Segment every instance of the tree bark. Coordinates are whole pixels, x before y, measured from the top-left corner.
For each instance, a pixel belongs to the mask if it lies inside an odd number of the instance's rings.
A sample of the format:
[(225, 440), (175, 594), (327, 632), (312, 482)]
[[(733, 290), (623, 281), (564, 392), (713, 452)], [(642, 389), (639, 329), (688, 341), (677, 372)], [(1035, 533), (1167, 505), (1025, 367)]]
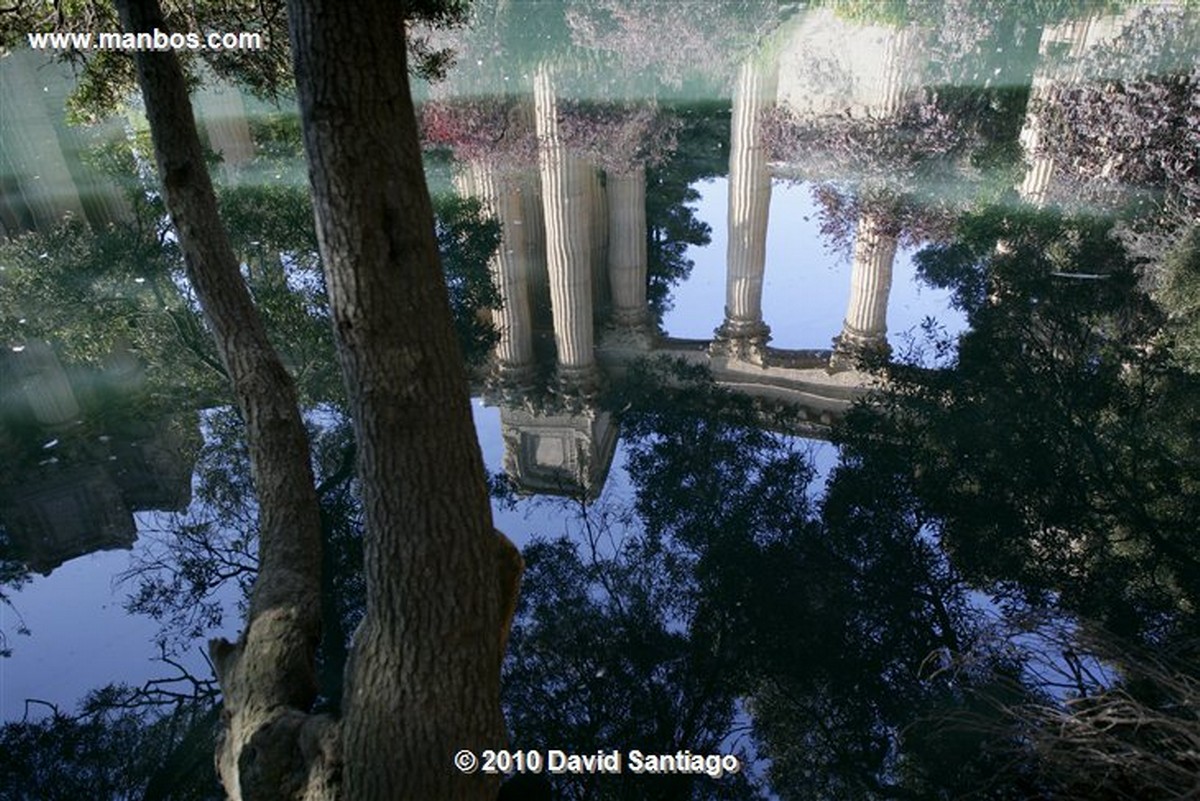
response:
[[(299, 412), (294, 385), (269, 342), (218, 214), (181, 68), (175, 53), (138, 51), (135, 58), (164, 195), (184, 255), (188, 278), (197, 294), (231, 383), (244, 421), (259, 509), (259, 572), (252, 593), (247, 627), (236, 645), (216, 640), (210, 646), (224, 695), (225, 733), (218, 750), (218, 769), (230, 799), (332, 797), (336, 727), (328, 720), (307, 715), (315, 694), (315, 652), (320, 633), (320, 517), (309, 459), (309, 443)], [(118, 7), (126, 31), (168, 30), (156, 0), (119, 0)]]
[(519, 556), (493, 529), (480, 452), (474, 432), (465, 370), (454, 331), (439, 260), (408, 81), (402, 4), (382, 1), (290, 0), (290, 24), (303, 131), (338, 356), (350, 402), (365, 515), (366, 610), (350, 656), (342, 716), (344, 797), (359, 800), (494, 799), (496, 778), (457, 772), (452, 761), (457, 750), (504, 747), (504, 729), (499, 703), (499, 670), (503, 640), (519, 574)]

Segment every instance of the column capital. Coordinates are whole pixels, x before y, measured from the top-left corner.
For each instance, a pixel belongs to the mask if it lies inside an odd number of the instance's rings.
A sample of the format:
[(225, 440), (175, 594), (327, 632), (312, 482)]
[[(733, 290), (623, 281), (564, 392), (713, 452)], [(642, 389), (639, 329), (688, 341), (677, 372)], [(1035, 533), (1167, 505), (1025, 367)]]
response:
[(493, 364), (488, 379), (489, 385), (502, 392), (516, 392), (525, 394), (532, 390), (536, 383), (536, 367), (532, 364), (520, 364), (497, 360)]
[(869, 332), (855, 328), (848, 323), (844, 323), (842, 332), (833, 339), (833, 349), (829, 364), (829, 372), (839, 372), (856, 369), (861, 361), (889, 360), (891, 353), (891, 347), (885, 335), (875, 332)]
[(771, 338), (769, 327), (759, 319), (745, 319), (729, 316), (727, 311), (726, 321), (714, 331), (714, 337), (709, 349), (711, 355), (721, 356), (765, 367), (767, 358), (767, 344)]
[(594, 363), (581, 366), (570, 366), (559, 363), (556, 372), (556, 385), (553, 393), (562, 400), (569, 407), (574, 402), (586, 402), (595, 398), (601, 386), (601, 375)]

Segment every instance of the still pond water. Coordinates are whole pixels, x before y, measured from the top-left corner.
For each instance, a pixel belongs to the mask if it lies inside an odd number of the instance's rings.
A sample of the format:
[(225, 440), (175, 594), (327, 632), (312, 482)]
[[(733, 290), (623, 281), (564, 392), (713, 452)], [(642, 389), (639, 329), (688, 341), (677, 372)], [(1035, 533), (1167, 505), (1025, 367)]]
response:
[[(1147, 797), (1185, 787), (1197, 759), (1182, 746), (1198, 715), (1176, 692), (1194, 679), (1200, 591), (1200, 386), (1200, 168), (1200, 13), (1174, 5), (930, 4), (586, 3), (478, 2), (466, 28), (430, 33), (429, 46), (451, 48), (456, 60), (443, 79), (414, 87), (454, 309), (471, 369), (476, 427), (493, 488), (497, 525), (524, 549), (528, 567), (504, 678), (514, 747), (738, 754), (747, 768), (735, 777), (563, 777), (551, 783), (559, 798), (744, 798)], [(0, 797), (42, 798), (87, 785), (89, 797), (216, 797), (209, 747), (215, 689), (202, 647), (210, 636), (235, 637), (254, 564), (255, 507), (239, 426), (157, 197), (137, 102), (101, 124), (70, 126), (63, 113), (76, 79), (41, 53), (17, 50), (0, 60), (0, 640), (0, 711), (9, 766), (0, 770)], [(330, 636), (352, 631), (359, 613), (358, 523), (348, 416), (331, 351), (295, 109), (211, 78), (193, 96), (243, 270), (302, 394), (327, 518)], [(1172, 769), (1120, 765), (1100, 776), (1053, 716), (1121, 690), (1182, 722), (1173, 736), (1119, 735)], [(338, 648), (326, 652), (326, 703), (337, 705)]]

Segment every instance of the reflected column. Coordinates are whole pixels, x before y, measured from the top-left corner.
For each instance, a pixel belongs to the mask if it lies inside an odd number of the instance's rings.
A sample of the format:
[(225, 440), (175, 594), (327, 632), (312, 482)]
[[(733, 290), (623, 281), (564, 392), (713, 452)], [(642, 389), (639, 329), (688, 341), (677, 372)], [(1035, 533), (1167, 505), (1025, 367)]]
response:
[[(1045, 124), (1042, 118), (1045, 104), (1050, 100), (1055, 83), (1071, 83), (1078, 80), (1078, 62), (1084, 52), (1111, 28), (1116, 17), (1099, 18), (1095, 16), (1088, 16), (1081, 19), (1069, 20), (1047, 27), (1043, 30), (1039, 46), (1039, 63), (1032, 78), (1026, 114), (1019, 136), (1019, 141), (1025, 153), (1027, 169), (1017, 188), (1021, 199), (1039, 208), (1046, 205), (1049, 189), (1055, 170), (1055, 159), (1044, 151)], [(1066, 51), (1056, 57), (1055, 51)]]
[(648, 270), (645, 171), (640, 165), (628, 173), (608, 175), (608, 269), (611, 289), (612, 309), (610, 336), (647, 348), (650, 337), (650, 317), (647, 299)]
[(897, 245), (896, 235), (887, 228), (878, 214), (866, 212), (859, 218), (854, 246), (849, 301), (842, 331), (834, 340), (834, 350), (830, 364), (830, 370), (844, 370), (853, 368), (860, 357), (871, 353), (886, 355), (889, 351), (886, 336), (886, 315), (892, 280), (893, 266)]
[(519, 180), (522, 216), (528, 270), (529, 292), (532, 308), (534, 330), (538, 332), (549, 331), (553, 329), (546, 253), (544, 208), (539, 175), (535, 172), (522, 174)]
[[(89, 152), (102, 143), (114, 143), (124, 140), (126, 136), (124, 122), (117, 118), (91, 122), (85, 126), (69, 124), (66, 112), (69, 97), (76, 84), (69, 74), (53, 68), (44, 74), (42, 96), (51, 112), (55, 133), (68, 170), (75, 184), (84, 213), (93, 230), (101, 231), (113, 224), (133, 222), (133, 208), (121, 185), (121, 179), (97, 165)], [(122, 176), (126, 180), (133, 176)]]
[(195, 96), (195, 103), (206, 133), (209, 147), (221, 156), (223, 170), (228, 173), (249, 162), (254, 156), (255, 147), (248, 123), (246, 109), (239, 88), (223, 81), (212, 81), (206, 83)]
[(14, 351), (17, 372), (25, 399), (37, 422), (50, 427), (66, 425), (77, 420), (82, 412), (64, 368), (49, 344), (41, 340), (31, 339)]
[(918, 84), (920, 77), (920, 66), (914, 58), (917, 42), (913, 28), (905, 27), (891, 30), (880, 45), (883, 53), (878, 70), (869, 82), (864, 103), (868, 116), (878, 119), (890, 119), (898, 114), (911, 94), (911, 87)]
[(715, 331), (714, 352), (762, 364), (770, 334), (762, 319), (762, 296), (765, 265), (765, 246), (771, 190), (767, 161), (759, 121), (761, 112), (773, 103), (776, 79), (774, 66), (747, 61), (739, 70), (733, 98), (729, 179), (726, 305), (724, 323)]
[[(84, 207), (58, 138), (54, 117), (66, 113), (62, 108), (51, 109), (43, 99), (49, 88), (47, 83), (56, 79), (57, 69), (44, 64), (46, 55), (28, 50), (17, 50), (5, 56), (4, 77), (0, 84), (0, 192), (8, 196), (6, 205), (15, 206), (4, 225), (16, 232), (24, 229), (46, 231), (56, 226), (67, 213), (79, 220), (86, 219)], [(43, 67), (48, 70), (45, 76), (38, 74)]]
[(595, 314), (601, 318), (608, 310), (611, 302), (608, 272), (609, 230), (606, 176), (599, 167), (592, 165), (588, 172), (588, 183), (590, 191), (590, 212), (592, 252), (591, 266), (593, 297)]
[(460, 180), (460, 191), (480, 199), (485, 213), (498, 221), (501, 231), (501, 239), (497, 250), (489, 262), (491, 277), (501, 295), (502, 306), (492, 312), (492, 320), (500, 336), (494, 352), (498, 378), (504, 383), (518, 388), (528, 384), (534, 373), (532, 322), (529, 279), (530, 263), (523, 212), (522, 194), (518, 183), (499, 173), (495, 165), (486, 161), (474, 161), (465, 165)]
[(560, 388), (568, 393), (589, 390), (596, 382), (593, 328), (594, 322), (591, 261), (593, 257), (590, 207), (593, 171), (590, 166), (567, 153), (559, 136), (556, 99), (550, 70), (542, 64), (534, 76), (535, 124), (538, 137), (539, 165), (543, 195), (547, 263)]

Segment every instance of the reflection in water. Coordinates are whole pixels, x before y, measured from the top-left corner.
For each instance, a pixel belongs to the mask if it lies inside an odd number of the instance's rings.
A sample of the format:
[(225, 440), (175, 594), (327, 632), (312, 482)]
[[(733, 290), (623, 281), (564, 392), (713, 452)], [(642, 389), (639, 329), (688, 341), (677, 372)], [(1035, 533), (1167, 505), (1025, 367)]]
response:
[[(528, 572), (503, 674), (514, 747), (741, 754), (749, 769), (735, 776), (554, 776), (559, 798), (947, 798), (979, 793), (996, 798), (1174, 797), (1195, 775), (1194, 645), (1200, 592), (1195, 309), (1196, 127), (1185, 122), (1196, 97), (1196, 15), (1157, 7), (1063, 19), (948, 2), (935, 18), (914, 6), (701, 11), (684, 21), (640, 5), (573, 4), (490, 4), (453, 42), (462, 66), (430, 90), (422, 111), (434, 190), (474, 199), (479, 207), (439, 203), (439, 232), (475, 390), (498, 414), (504, 451), (495, 502), (523, 513)], [(177, 629), (173, 643), (206, 633), (209, 592), (252, 575), (254, 502), (239, 430), (152, 194), (122, 194), (76, 157), (88, 135), (58, 120), (66, 77), (41, 93), (29, 53), (6, 59), (0, 155), (0, 337), (0, 523), (10, 549), (3, 566), (44, 572), (93, 549), (133, 545), (137, 510), (177, 510), (170, 547), (138, 577), (136, 607)], [(254, 176), (296, 174), (299, 136), (287, 119), (246, 117), (255, 102), (228, 86), (202, 89), (196, 100), (227, 185), (223, 198), (251, 285), (306, 400), (327, 546), (321, 704), (336, 711), (350, 634), (362, 613), (361, 523), (344, 402), (333, 372), (309, 207), (301, 193), (254, 185)], [(843, 321), (826, 349), (799, 349), (774, 340), (762, 307), (767, 276), (808, 259), (767, 249), (773, 183), (811, 181), (829, 246), (849, 257)], [(160, 732), (162, 770), (139, 762), (133, 793), (179, 780), (205, 797), (212, 721), (208, 695), (168, 716), (114, 711), (164, 697), (107, 690), (80, 716), (3, 729), (8, 752), (29, 765), (34, 735), (80, 740), (112, 762), (147, 742), (121, 732)], [(727, 174), (724, 314), (702, 324), (713, 336), (686, 340), (662, 329), (663, 311), (707, 232), (689, 208), (698, 179)], [(886, 319), (898, 252), (913, 248), (922, 280), (951, 292), (970, 329), (952, 340), (929, 324), (923, 354), (894, 347)], [(145, 168), (137, 143), (116, 126), (93, 132), (128, 174)], [(681, 64), (664, 31), (714, 47), (711, 63)], [(821, 487), (805, 439), (834, 441), (839, 458)], [(1122, 109), (1120, 143), (1096, 130), (1105, 101)], [(38, 781), (29, 771), (0, 776), (0, 793)], [(63, 770), (84, 757), (63, 748), (50, 758)], [(100, 795), (125, 792), (95, 774)]]
[(5, 56), (3, 84), (0, 88), (0, 131), (5, 146), (0, 154), (0, 236), (11, 236), (26, 230), (50, 230), (68, 213), (97, 227), (129, 218), (128, 201), (106, 174), (94, 168), (97, 154), (91, 153), (96, 143), (121, 137), (121, 126), (115, 122), (103, 123), (87, 131), (68, 125), (62, 113), (73, 83), (69, 66), (57, 64), (47, 65), (40, 55), (27, 50), (17, 50)]
[(11, 550), (5, 558), (17, 560), (45, 576), (65, 561), (98, 550), (132, 547), (137, 535), (133, 512), (148, 510), (184, 510), (190, 502), (193, 461), (187, 457), (197, 433), (180, 420), (151, 423), (137, 418), (134, 409), (138, 368), (128, 353), (116, 354), (103, 375), (81, 373), (73, 383), (49, 345), (42, 340), (27, 340), (19, 350), (0, 354), (0, 376), (7, 391), (0, 399), (0, 440), (5, 466), (0, 483), (0, 520)]
[(597, 409), (594, 404), (576, 403), (558, 407), (533, 407), (527, 396), (501, 402), (501, 426), (505, 447), (504, 469), (510, 481), (524, 493), (596, 497), (603, 487), (613, 460), (618, 432), (610, 413)]
[(761, 363), (769, 332), (762, 319), (762, 291), (766, 257), (765, 246), (770, 196), (770, 182), (758, 119), (774, 90), (774, 69), (747, 62), (739, 71), (734, 90), (730, 142), (727, 267), (725, 319), (717, 333), (723, 351), (736, 358), (742, 358), (753, 363)]

